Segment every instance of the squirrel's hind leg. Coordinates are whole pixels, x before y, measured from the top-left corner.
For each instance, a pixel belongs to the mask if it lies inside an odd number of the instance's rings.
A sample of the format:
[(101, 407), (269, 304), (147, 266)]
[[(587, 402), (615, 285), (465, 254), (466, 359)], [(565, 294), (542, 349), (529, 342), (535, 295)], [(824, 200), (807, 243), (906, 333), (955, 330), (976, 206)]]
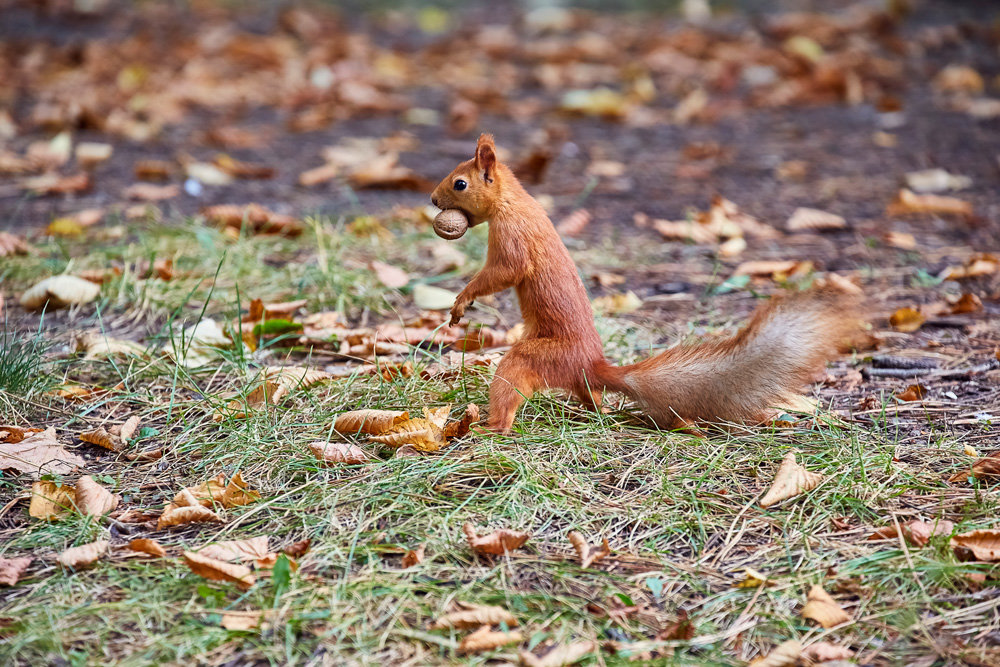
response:
[(518, 409), (525, 400), (529, 399), (540, 386), (540, 378), (521, 355), (512, 349), (500, 362), (489, 390), (489, 409), (488, 426), (492, 431), (505, 434), (510, 431)]

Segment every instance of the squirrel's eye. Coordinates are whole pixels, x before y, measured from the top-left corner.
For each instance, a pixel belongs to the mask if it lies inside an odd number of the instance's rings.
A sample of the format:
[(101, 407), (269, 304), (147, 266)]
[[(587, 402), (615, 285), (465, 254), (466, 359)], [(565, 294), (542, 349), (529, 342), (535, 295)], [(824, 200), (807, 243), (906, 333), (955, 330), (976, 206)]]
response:
[(454, 190), (459, 191), (465, 190), (467, 186), (467, 181), (459, 179), (454, 182), (453, 186)]

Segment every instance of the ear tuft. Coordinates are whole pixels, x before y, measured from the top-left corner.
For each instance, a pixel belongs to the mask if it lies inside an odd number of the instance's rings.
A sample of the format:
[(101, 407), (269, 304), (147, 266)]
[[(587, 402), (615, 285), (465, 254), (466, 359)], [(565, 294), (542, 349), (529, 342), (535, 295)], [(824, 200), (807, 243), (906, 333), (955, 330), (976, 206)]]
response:
[(496, 167), (496, 151), (493, 136), (485, 133), (478, 138), (475, 161), (477, 169), (482, 171), (484, 180), (489, 183), (493, 181)]

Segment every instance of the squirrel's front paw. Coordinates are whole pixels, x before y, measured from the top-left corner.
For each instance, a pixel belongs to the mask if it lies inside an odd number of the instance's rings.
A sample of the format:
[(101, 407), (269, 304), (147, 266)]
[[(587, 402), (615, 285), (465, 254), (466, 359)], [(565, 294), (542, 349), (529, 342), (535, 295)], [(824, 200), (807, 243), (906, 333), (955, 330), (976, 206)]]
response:
[(467, 304), (468, 302), (456, 301), (450, 312), (451, 316), (449, 326), (456, 326), (464, 315)]

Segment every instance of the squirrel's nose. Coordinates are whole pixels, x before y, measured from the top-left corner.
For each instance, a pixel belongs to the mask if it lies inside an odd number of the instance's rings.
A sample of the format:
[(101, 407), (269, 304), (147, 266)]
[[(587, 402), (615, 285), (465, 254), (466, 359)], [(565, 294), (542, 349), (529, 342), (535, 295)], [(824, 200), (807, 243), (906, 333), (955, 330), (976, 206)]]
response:
[(438, 207), (438, 200), (436, 197), (432, 196), (431, 199), (432, 204), (436, 207)]

